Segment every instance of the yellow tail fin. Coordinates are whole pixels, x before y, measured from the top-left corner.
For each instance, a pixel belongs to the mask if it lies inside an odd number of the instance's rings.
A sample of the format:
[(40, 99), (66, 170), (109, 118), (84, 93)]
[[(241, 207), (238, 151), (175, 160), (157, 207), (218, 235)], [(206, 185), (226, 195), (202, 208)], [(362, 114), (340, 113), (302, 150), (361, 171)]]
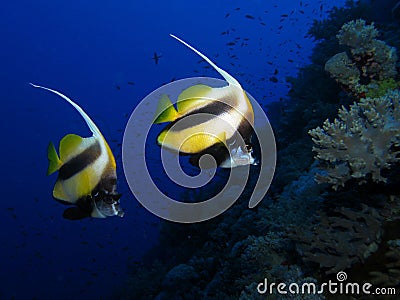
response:
[(156, 114), (156, 118), (154, 122), (154, 124), (158, 124), (166, 122), (171, 122), (177, 119), (178, 115), (178, 113), (171, 101), (167, 95), (163, 94), (160, 99), (157, 109)]
[(48, 168), (47, 175), (50, 175), (56, 171), (59, 170), (62, 165), (62, 161), (59, 158), (54, 145), (51, 141), (48, 146), (48, 156), (49, 164)]

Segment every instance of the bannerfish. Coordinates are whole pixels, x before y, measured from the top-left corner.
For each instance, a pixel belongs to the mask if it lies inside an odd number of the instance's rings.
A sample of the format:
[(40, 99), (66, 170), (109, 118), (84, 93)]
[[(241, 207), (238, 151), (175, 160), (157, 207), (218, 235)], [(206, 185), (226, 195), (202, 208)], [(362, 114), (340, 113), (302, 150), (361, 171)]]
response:
[(167, 95), (162, 95), (159, 101), (154, 124), (170, 122), (161, 132), (157, 138), (158, 145), (183, 155), (191, 155), (190, 163), (198, 167), (201, 156), (208, 154), (213, 156), (218, 166), (225, 168), (230, 168), (256, 163), (253, 153), (251, 140), (254, 130), (254, 114), (252, 106), (246, 93), (237, 80), (225, 71), (214, 64), (210, 59), (190, 45), (179, 38), (171, 34), (171, 36), (195, 52), (207, 62), (227, 81), (228, 85), (223, 87), (215, 88), (202, 84), (194, 85), (182, 91), (177, 98), (176, 109)]
[(53, 190), (53, 197), (61, 203), (76, 205), (65, 210), (63, 214), (64, 218), (72, 220), (81, 219), (87, 217), (103, 218), (116, 215), (122, 217), (124, 213), (120, 206), (119, 200), (121, 196), (117, 191), (116, 162), (109, 146), (98, 128), (80, 106), (64, 95), (57, 91), (30, 83), (34, 87), (44, 89), (54, 93), (66, 100), (78, 111), (85, 121), (93, 134), (91, 137), (83, 138), (74, 134), (68, 134), (60, 141), (59, 148), (59, 157), (56, 151), (54, 144), (50, 142), (48, 148), (48, 156), (49, 164), (47, 174), (50, 175), (58, 170), (58, 177)]

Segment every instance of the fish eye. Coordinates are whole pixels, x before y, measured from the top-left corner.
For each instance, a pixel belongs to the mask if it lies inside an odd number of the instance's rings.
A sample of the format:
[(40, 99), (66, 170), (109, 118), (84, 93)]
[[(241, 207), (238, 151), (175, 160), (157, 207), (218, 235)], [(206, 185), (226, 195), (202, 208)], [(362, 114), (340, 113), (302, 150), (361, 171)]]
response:
[(252, 152), (253, 148), (252, 149), (252, 145), (248, 144), (247, 143), (246, 148), (247, 152)]
[(123, 195), (119, 194), (115, 194), (111, 195), (112, 199), (116, 201), (118, 201), (121, 197)]

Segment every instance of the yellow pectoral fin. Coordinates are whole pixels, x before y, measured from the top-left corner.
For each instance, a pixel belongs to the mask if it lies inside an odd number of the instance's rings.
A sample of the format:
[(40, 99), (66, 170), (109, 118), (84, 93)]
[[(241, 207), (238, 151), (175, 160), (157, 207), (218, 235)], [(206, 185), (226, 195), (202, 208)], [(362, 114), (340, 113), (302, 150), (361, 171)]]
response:
[(49, 175), (53, 173), (58, 170), (62, 166), (62, 162), (59, 158), (54, 145), (51, 141), (48, 146), (48, 158), (49, 164), (47, 172), (47, 175)]
[(166, 122), (171, 122), (177, 119), (178, 115), (177, 111), (176, 110), (168, 96), (165, 94), (163, 94), (160, 99), (158, 105), (156, 112), (156, 118), (154, 122), (154, 124), (158, 124)]
[(212, 88), (206, 85), (199, 84), (190, 87), (184, 90), (178, 97), (177, 106), (179, 114), (185, 114), (186, 112), (202, 106), (206, 104), (215, 99), (206, 96), (212, 91)]

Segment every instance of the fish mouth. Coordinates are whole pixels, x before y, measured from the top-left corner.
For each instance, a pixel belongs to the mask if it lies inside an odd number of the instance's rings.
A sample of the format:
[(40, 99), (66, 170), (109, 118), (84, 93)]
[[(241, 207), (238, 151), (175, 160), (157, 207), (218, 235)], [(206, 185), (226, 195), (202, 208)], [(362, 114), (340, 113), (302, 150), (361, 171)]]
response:
[(255, 159), (250, 155), (252, 154), (247, 154), (249, 155), (245, 155), (238, 157), (236, 157), (232, 158), (233, 162), (233, 165), (236, 166), (254, 165), (255, 163)]
[(250, 152), (246, 150), (243, 150), (241, 146), (232, 149), (230, 149), (229, 155), (225, 161), (220, 165), (220, 167), (225, 168), (231, 168), (249, 165), (257, 165), (258, 163), (257, 159), (254, 158), (252, 154), (252, 149)]

